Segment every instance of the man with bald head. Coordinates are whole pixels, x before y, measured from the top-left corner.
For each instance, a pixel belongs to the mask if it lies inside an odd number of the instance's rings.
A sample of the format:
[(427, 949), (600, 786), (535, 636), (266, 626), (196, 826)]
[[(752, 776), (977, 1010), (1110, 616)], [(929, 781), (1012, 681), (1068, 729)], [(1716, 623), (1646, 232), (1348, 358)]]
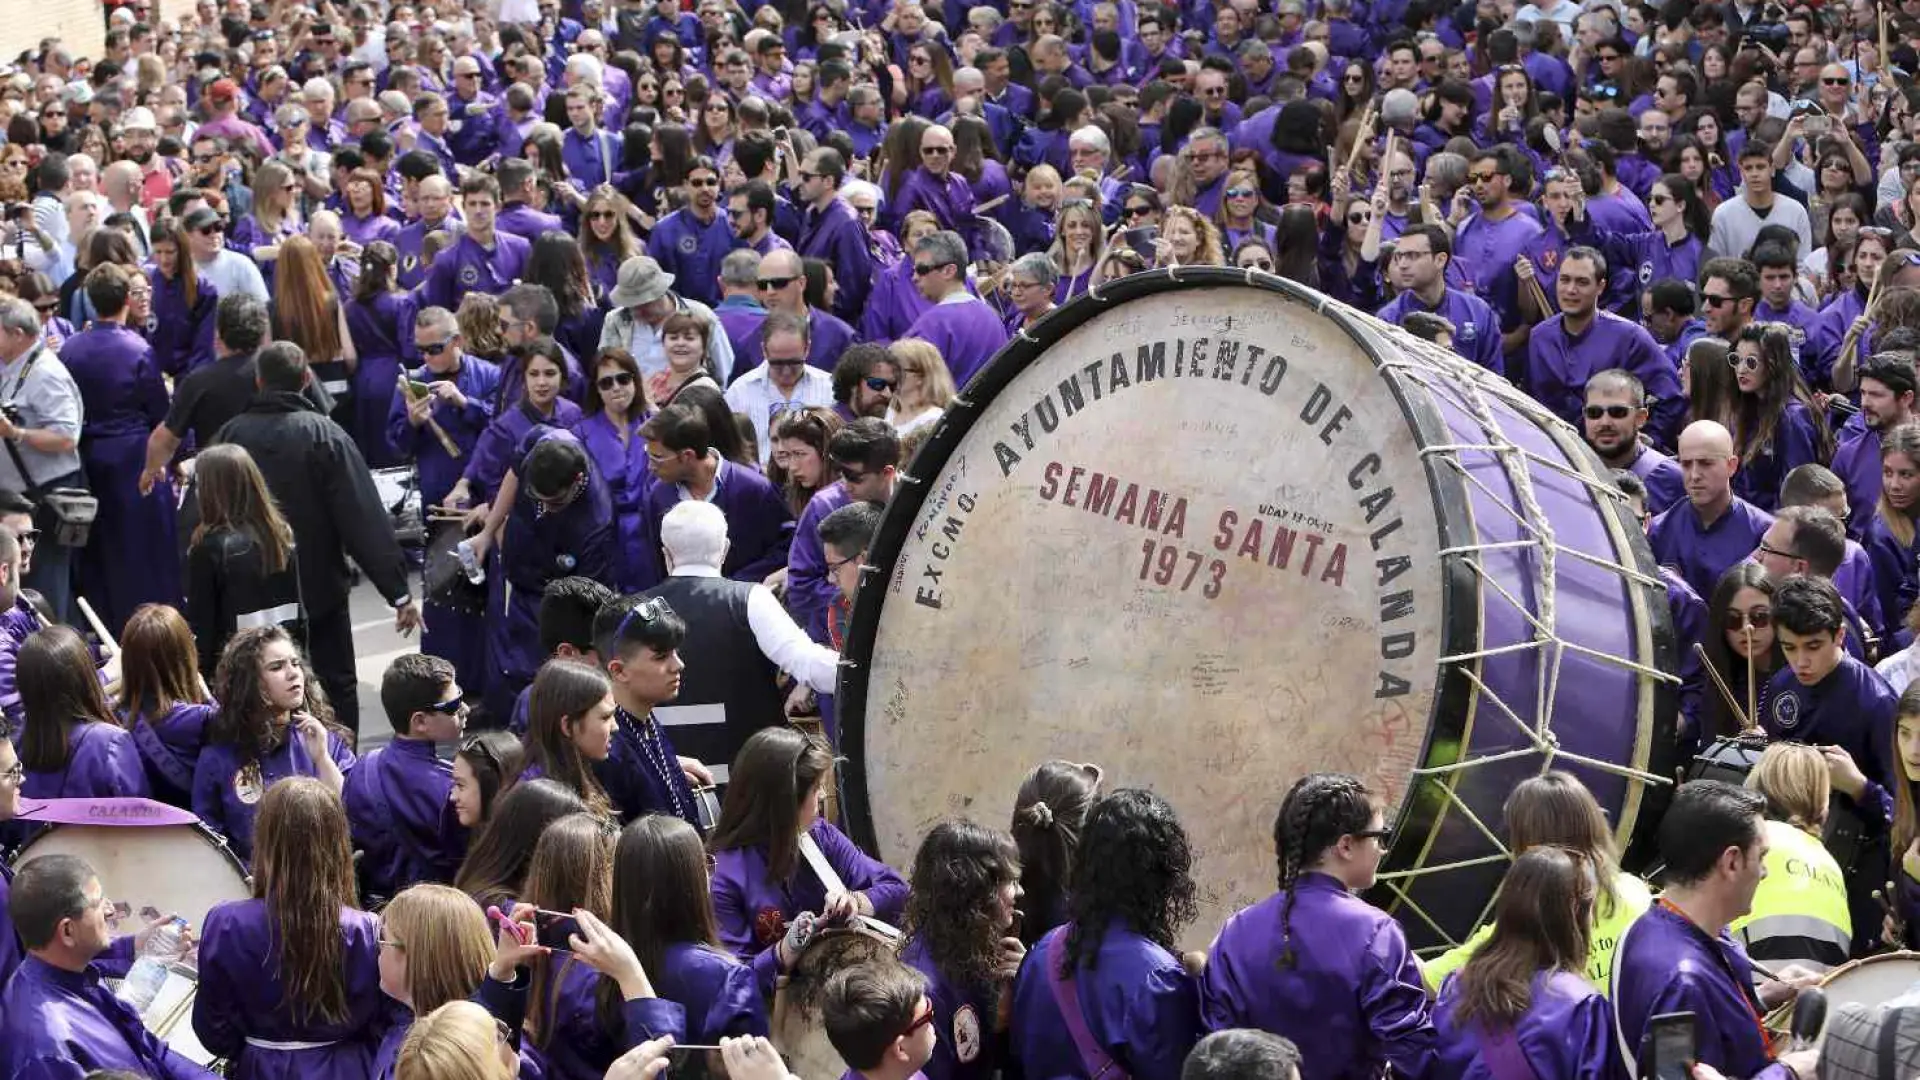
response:
[(484, 91), (484, 74), (479, 59), (473, 56), (460, 56), (452, 62), (452, 89), (447, 98), (450, 131), (446, 139), (455, 159), (461, 166), (476, 167), (499, 148), (499, 127), (495, 115), (500, 102)]
[(1002, 157), (1010, 154), (1022, 128), (1021, 122), (1007, 106), (992, 99), (987, 89), (986, 77), (978, 67), (966, 66), (955, 69), (953, 76), (953, 95), (955, 103), (952, 112), (939, 120), (943, 124), (950, 124), (952, 116), (975, 115), (982, 117), (987, 123)]
[(899, 193), (887, 210), (893, 233), (899, 235), (906, 216), (913, 210), (925, 210), (933, 214), (942, 230), (953, 231), (970, 240), (975, 231), (974, 199), (971, 187), (964, 178), (952, 171), (955, 143), (951, 130), (935, 124), (925, 131), (920, 142), (918, 166), (909, 171)]
[(1676, 460), (1681, 470), (1686, 499), (1656, 517), (1649, 530), (1649, 540), (1658, 563), (1675, 567), (1688, 584), (1703, 597), (1711, 597), (1723, 573), (1756, 552), (1774, 517), (1733, 494), (1732, 479), (1739, 465), (1730, 432), (1716, 421), (1704, 420), (1690, 424), (1681, 432)]
[[(806, 302), (804, 269), (801, 257), (788, 247), (770, 251), (760, 260), (756, 280), (758, 300), (770, 312), (784, 312), (804, 321), (809, 329), (806, 361), (808, 365), (830, 374), (843, 351), (858, 339), (858, 334), (849, 324), (829, 312), (808, 306)], [(763, 361), (760, 335), (752, 335), (739, 347), (736, 370), (751, 370)]]

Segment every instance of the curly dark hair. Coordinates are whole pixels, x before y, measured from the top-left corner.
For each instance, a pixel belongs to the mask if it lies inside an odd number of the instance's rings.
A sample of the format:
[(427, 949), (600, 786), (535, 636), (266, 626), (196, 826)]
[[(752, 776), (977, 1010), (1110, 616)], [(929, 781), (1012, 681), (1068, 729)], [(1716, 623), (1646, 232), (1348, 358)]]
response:
[(993, 983), (1002, 929), (998, 924), (997, 891), (1020, 879), (1017, 847), (1009, 834), (961, 818), (940, 823), (928, 832), (918, 849), (911, 873), (912, 884), (903, 925), (910, 943), (922, 943), (941, 973), (959, 986), (975, 987)]
[(1348, 774), (1314, 773), (1301, 778), (1292, 786), (1282, 803), (1273, 827), (1280, 888), (1288, 893), (1281, 914), (1282, 952), (1279, 963), (1284, 970), (1292, 970), (1296, 960), (1290, 933), (1290, 918), (1298, 877), (1342, 837), (1367, 830), (1375, 810), (1369, 793), (1362, 781)]
[(1073, 920), (1065, 941), (1062, 970), (1069, 978), (1083, 962), (1090, 969), (1097, 967), (1099, 940), (1114, 919), (1122, 920), (1128, 929), (1170, 950), (1179, 932), (1197, 916), (1196, 886), (1191, 876), (1192, 850), (1187, 834), (1170, 805), (1154, 793), (1140, 789), (1119, 789), (1097, 802), (1086, 818), (1072, 881), (1070, 910)]
[[(210, 725), (208, 741), (234, 747), (242, 765), (256, 762), (279, 747), (288, 736), (285, 727), (276, 727), (263, 683), (262, 654), (273, 642), (293, 642), (289, 634), (279, 626), (244, 628), (229, 639), (218, 664), (211, 689), (220, 706)], [(304, 673), (305, 709), (350, 747), (356, 742), (351, 731), (334, 722), (333, 709), (304, 652), (295, 644), (295, 656)]]

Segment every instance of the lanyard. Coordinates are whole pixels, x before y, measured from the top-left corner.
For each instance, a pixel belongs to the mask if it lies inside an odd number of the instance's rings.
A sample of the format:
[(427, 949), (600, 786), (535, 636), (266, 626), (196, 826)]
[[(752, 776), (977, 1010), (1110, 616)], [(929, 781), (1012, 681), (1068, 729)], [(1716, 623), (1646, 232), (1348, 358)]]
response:
[(1684, 912), (1663, 896), (1657, 901), (1658, 905), (1678, 918), (1692, 934), (1706, 943), (1722, 970), (1732, 979), (1749, 1014), (1768, 1061), (1775, 1060), (1774, 1037), (1766, 1028), (1759, 1012), (1749, 979), (1744, 981), (1734, 970), (1718, 940), (1708, 935)]

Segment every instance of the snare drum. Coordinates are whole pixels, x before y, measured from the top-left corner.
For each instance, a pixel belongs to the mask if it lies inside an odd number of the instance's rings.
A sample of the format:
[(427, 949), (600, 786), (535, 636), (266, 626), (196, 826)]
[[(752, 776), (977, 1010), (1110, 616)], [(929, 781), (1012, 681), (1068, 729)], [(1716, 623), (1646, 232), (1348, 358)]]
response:
[[(1886, 1003), (1904, 995), (1920, 986), (1920, 952), (1895, 952), (1852, 961), (1829, 972), (1819, 985), (1827, 999), (1827, 1014), (1830, 1018), (1840, 1005), (1849, 1003), (1870, 1007)], [(1792, 1006), (1787, 1004), (1768, 1016), (1767, 1026), (1774, 1031), (1787, 1031), (1791, 1018)], [(1815, 1039), (1816, 1047), (1825, 1038), (1824, 1026)]]
[(388, 514), (396, 537), (402, 544), (422, 544), (426, 537), (424, 515), (416, 472), (412, 466), (395, 467), (371, 470), (373, 481), (382, 505)]
[(801, 953), (791, 972), (778, 980), (770, 1024), (770, 1039), (785, 1058), (789, 1072), (799, 1077), (835, 1077), (847, 1074), (851, 1067), (834, 1050), (825, 1032), (820, 1006), (824, 985), (834, 973), (849, 967), (896, 957), (901, 939), (898, 930), (872, 919), (857, 919), (851, 926), (822, 929)]

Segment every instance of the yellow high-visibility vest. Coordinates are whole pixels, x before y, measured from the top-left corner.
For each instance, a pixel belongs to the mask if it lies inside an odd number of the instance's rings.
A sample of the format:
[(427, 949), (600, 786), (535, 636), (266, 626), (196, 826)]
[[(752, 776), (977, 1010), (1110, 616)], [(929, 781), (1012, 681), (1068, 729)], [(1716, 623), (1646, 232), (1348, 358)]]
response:
[(1764, 861), (1766, 874), (1755, 895), (1751, 913), (1732, 923), (1730, 929), (1753, 959), (1772, 966), (1791, 961), (1820, 972), (1847, 962), (1853, 936), (1845, 881), (1841, 868), (1819, 838), (1785, 822), (1765, 821), (1769, 850)]
[[(1621, 871), (1613, 879), (1616, 901), (1604, 914), (1597, 903), (1585, 973), (1586, 977), (1603, 995), (1607, 993), (1618, 945), (1628, 927), (1651, 906), (1652, 892), (1643, 880)], [(1464, 943), (1422, 966), (1423, 977), (1431, 991), (1436, 992), (1447, 975), (1463, 966), (1473, 953), (1490, 938), (1493, 927), (1490, 921), (1481, 927)]]

